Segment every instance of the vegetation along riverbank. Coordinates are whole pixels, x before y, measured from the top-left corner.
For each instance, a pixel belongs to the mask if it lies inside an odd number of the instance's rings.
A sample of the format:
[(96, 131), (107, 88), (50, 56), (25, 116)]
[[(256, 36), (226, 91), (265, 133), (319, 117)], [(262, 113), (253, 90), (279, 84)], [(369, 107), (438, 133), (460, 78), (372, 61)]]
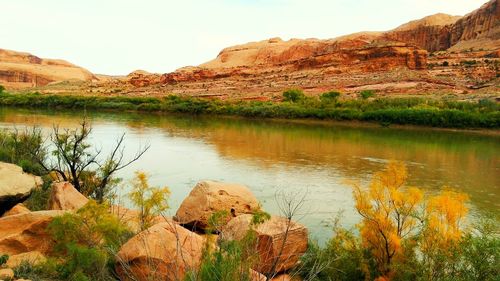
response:
[(500, 128), (500, 105), (492, 100), (486, 99), (475, 101), (457, 101), (441, 99), (378, 97), (371, 91), (362, 91), (357, 99), (343, 99), (341, 93), (335, 92), (328, 92), (316, 97), (308, 97), (300, 90), (288, 90), (283, 93), (282, 101), (227, 101), (195, 98), (170, 95), (163, 97), (96, 96), (61, 95), (32, 93), (26, 94), (14, 94), (4, 93), (0, 94), (0, 106), (9, 106), (39, 108), (94, 109), (170, 113), (225, 115), (259, 118), (312, 119), (346, 121), (359, 121), (377, 123), (387, 127), (392, 124), (424, 126), (446, 128), (488, 128), (495, 129)]

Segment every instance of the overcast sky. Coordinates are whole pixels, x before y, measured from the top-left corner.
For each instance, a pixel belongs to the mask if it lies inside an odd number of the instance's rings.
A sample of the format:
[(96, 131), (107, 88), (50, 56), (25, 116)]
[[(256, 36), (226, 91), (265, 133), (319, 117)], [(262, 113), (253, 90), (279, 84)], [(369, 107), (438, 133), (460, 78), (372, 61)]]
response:
[(41, 57), (52, 58), (61, 58), (86, 68), (95, 73), (110, 74), (126, 74), (137, 69), (163, 73), (188, 65), (197, 65), (214, 58), (222, 48), (237, 44), (277, 37), (287, 40), (291, 38), (329, 38), (360, 31), (380, 31), (392, 29), (405, 22), (440, 12), (456, 15), (463, 15), (481, 6), (487, 0), (271, 0), (81, 0), (0, 0), (0, 48), (29, 52)]

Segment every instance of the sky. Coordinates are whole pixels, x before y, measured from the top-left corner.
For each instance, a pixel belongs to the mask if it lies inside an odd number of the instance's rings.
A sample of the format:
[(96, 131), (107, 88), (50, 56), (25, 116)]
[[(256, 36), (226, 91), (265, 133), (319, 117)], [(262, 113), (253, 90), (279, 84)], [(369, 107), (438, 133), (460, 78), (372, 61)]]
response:
[(98, 74), (124, 75), (138, 69), (161, 73), (169, 72), (184, 66), (200, 64), (215, 58), (222, 49), (228, 46), (277, 37), (287, 40), (293, 38), (315, 38), (326, 39), (361, 31), (385, 31), (412, 20), (437, 13), (446, 13), (454, 15), (464, 15), (480, 7), (487, 0), (270, 0), (79, 0), (0, 0), (0, 48), (29, 52), (40, 57), (64, 59)]

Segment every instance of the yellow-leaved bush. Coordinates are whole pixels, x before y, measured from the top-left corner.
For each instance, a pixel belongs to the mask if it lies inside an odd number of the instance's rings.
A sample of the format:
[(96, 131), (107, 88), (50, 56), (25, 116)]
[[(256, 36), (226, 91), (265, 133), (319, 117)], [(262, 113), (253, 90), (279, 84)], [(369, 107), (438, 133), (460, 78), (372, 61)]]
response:
[(406, 166), (400, 162), (393, 161), (387, 164), (386, 169), (374, 175), (368, 189), (364, 189), (358, 184), (353, 184), (354, 190), (353, 192), (357, 211), (362, 217), (359, 228), (363, 246), (369, 250), (374, 259), (381, 278), (390, 279), (393, 274), (393, 270), (396, 265), (404, 262), (409, 252), (413, 252), (417, 246), (423, 253), (430, 248), (444, 250), (451, 243), (457, 242), (462, 235), (461, 224), (467, 214), (467, 209), (465, 205), (468, 199), (466, 195), (449, 190), (442, 191), (439, 195), (426, 199), (423, 193), (419, 188), (405, 186), (409, 175)]

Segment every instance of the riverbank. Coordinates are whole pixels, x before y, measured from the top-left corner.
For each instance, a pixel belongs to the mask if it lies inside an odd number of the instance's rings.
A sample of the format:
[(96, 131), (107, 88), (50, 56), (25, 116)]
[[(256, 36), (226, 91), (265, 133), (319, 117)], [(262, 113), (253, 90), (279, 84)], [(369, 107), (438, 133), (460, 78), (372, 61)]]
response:
[(471, 102), (440, 100), (432, 100), (421, 98), (378, 98), (341, 100), (337, 99), (305, 98), (294, 101), (277, 102), (273, 101), (227, 101), (203, 99), (171, 95), (163, 97), (92, 96), (61, 95), (32, 93), (28, 94), (16, 94), (2, 93), (0, 97), (0, 106), (6, 106), (32, 108), (67, 109), (94, 109), (162, 113), (180, 113), (197, 115), (201, 114), (214, 115), (237, 116), (256, 118), (291, 119), (332, 120), (337, 121), (359, 121), (379, 124), (383, 126), (398, 125), (411, 125), (444, 128), (472, 129), (472, 128), (495, 129), (500, 128), (500, 105), (490, 100), (482, 100), (478, 102)]

